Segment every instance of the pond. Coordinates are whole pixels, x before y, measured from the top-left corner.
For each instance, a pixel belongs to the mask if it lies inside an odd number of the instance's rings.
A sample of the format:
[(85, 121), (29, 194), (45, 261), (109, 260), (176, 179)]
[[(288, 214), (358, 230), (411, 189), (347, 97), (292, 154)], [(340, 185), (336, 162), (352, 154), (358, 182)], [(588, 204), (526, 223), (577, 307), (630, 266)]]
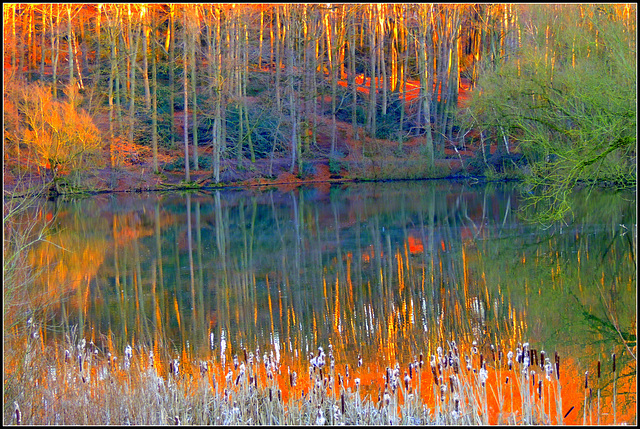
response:
[(38, 217), (53, 220), (49, 237), (31, 251), (30, 261), (41, 270), (36, 296), (52, 304), (47, 313), (52, 328), (43, 333), (44, 341), (57, 341), (68, 331), (120, 356), (127, 345), (152, 350), (156, 356), (193, 363), (204, 360), (217, 364), (220, 375), (246, 354), (281, 360), (284, 373), (296, 371), (302, 381), (319, 346), (331, 351), (340, 376), (358, 377), (373, 397), (380, 392), (386, 367), (406, 366), (424, 355), (424, 362), (453, 341), (474, 359), (505, 354), (527, 341), (535, 350), (561, 356), (564, 372), (563, 403), (576, 405), (567, 422), (581, 422), (585, 371), (589, 372), (594, 383), (597, 361), (602, 361), (603, 375), (598, 381), (604, 399), (612, 392), (611, 355), (616, 352), (619, 360), (618, 417), (635, 414), (636, 366), (627, 346), (635, 353), (636, 317), (636, 226), (635, 195), (584, 190), (573, 195), (573, 216), (565, 222), (544, 227), (521, 220), (522, 200), (515, 184), (474, 185), (466, 182), (410, 181), (386, 183), (322, 184), (302, 188), (261, 190), (230, 189), (188, 194), (110, 194), (77, 201), (48, 202), (38, 208)]

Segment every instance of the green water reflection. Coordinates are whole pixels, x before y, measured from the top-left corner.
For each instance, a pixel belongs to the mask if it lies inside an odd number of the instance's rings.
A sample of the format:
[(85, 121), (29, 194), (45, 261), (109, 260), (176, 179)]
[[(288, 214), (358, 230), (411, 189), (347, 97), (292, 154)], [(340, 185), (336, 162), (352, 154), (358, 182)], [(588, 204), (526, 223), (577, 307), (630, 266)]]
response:
[[(320, 345), (332, 344), (337, 361), (352, 362), (358, 355), (381, 366), (407, 362), (420, 352), (427, 354), (448, 340), (486, 345), (500, 343), (512, 348), (519, 341), (530, 341), (541, 349), (558, 350), (586, 366), (616, 349), (623, 356), (624, 343), (635, 348), (636, 321), (636, 220), (634, 195), (577, 192), (573, 219), (546, 228), (521, 222), (518, 213), (520, 198), (514, 186), (506, 184), (482, 186), (437, 181), (338, 185), (326, 192), (318, 188), (303, 188), (287, 192), (230, 190), (184, 195), (110, 195), (74, 202), (48, 202), (43, 212), (56, 214), (49, 241), (36, 248), (31, 256), (34, 265), (47, 267), (39, 283), (43, 294), (56, 302), (49, 314), (55, 325), (78, 326), (79, 336), (95, 338), (97, 345), (109, 332), (121, 351), (129, 342), (151, 343), (173, 355), (226, 358), (243, 347), (274, 348), (293, 357), (307, 356)], [(53, 328), (47, 337), (55, 338), (59, 330)]]

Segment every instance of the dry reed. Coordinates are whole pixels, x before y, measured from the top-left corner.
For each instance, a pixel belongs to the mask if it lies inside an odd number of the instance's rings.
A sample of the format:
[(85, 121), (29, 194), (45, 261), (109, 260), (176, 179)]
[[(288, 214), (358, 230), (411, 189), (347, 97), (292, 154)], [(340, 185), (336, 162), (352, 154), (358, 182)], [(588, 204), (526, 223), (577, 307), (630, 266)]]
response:
[[(364, 393), (360, 379), (349, 373), (349, 367), (357, 369), (362, 366), (361, 357), (351, 365), (344, 365), (346, 376), (338, 373), (331, 346), (326, 354), (322, 348), (309, 356), (309, 383), (299, 387), (297, 372), (281, 367), (279, 357), (242, 350), (240, 360), (236, 354), (228, 366), (213, 360), (196, 360), (190, 362), (169, 356), (156, 356), (148, 347), (128, 345), (119, 359), (117, 350), (100, 349), (70, 335), (66, 344), (46, 347), (31, 337), (27, 343), (31, 365), (24, 367), (20, 379), (24, 387), (9, 415), (5, 414), (5, 423), (43, 425), (108, 424), (163, 425), (186, 424), (211, 425), (322, 425), (455, 424), (459, 425), (514, 424), (549, 424), (563, 421), (558, 355), (555, 368), (542, 351), (538, 360), (526, 345), (517, 347), (515, 364), (510, 350), (504, 363), (501, 347), (493, 348), (485, 355), (474, 346), (464, 366), (457, 346), (452, 341), (447, 352), (440, 348), (430, 361), (431, 377), (424, 379), (422, 354), (403, 368), (398, 364), (388, 367), (380, 377), (383, 381), (377, 396)], [(555, 418), (552, 414), (552, 384), (557, 388)], [(424, 389), (423, 382), (433, 386), (433, 401)], [(497, 413), (490, 414), (489, 397), (498, 405)], [(520, 407), (514, 407), (514, 388), (520, 395)], [(582, 422), (586, 421), (587, 396)], [(507, 398), (503, 383), (510, 385)], [(283, 388), (290, 389), (284, 400)], [(588, 387), (585, 377), (585, 396)]]

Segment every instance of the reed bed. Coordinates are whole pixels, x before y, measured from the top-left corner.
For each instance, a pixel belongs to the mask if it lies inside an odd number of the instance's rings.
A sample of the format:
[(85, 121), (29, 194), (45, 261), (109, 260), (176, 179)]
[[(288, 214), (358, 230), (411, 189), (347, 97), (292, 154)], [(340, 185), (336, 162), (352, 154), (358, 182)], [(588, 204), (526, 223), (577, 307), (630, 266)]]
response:
[[(528, 344), (519, 344), (514, 353), (494, 346), (481, 351), (474, 345), (463, 353), (453, 341), (426, 358), (421, 354), (407, 364), (388, 367), (379, 376), (380, 386), (364, 388), (353, 370), (362, 362), (348, 364), (337, 365), (330, 346), (325, 350), (321, 347), (306, 358), (308, 372), (298, 374), (280, 363), (278, 355), (243, 350), (229, 359), (189, 360), (184, 357), (156, 356), (150, 347), (128, 346), (119, 354), (109, 346), (99, 346), (68, 334), (64, 344), (45, 346), (36, 326), (21, 345), (25, 351), (18, 362), (13, 359), (5, 363), (5, 371), (20, 371), (10, 386), (5, 383), (5, 402), (11, 394), (13, 404), (5, 405), (4, 424), (55, 425), (108, 425), (112, 424), (155, 425), (195, 424), (200, 425), (375, 425), (404, 424), (413, 425), (562, 424), (566, 413), (563, 409), (560, 378), (560, 358), (556, 352), (554, 358), (530, 348)], [(591, 407), (587, 407), (585, 395), (584, 421), (591, 424)]]

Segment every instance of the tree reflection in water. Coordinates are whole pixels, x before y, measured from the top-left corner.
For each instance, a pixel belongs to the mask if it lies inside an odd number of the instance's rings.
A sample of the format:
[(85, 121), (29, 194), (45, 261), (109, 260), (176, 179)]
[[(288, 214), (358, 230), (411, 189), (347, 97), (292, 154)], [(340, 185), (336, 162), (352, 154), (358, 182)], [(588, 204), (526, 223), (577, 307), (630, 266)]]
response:
[[(331, 346), (336, 374), (351, 386), (358, 377), (364, 393), (376, 396), (386, 369), (399, 364), (403, 371), (422, 354), (426, 360), (452, 341), (469, 353), (475, 343), (479, 353), (469, 357), (487, 360), (491, 371), (501, 366), (488, 359), (498, 348), (504, 353), (527, 341), (550, 356), (557, 350), (563, 358), (567, 387), (576, 381), (576, 397), (563, 399), (581, 406), (585, 369), (594, 374), (594, 364), (616, 352), (620, 361), (617, 387), (621, 403), (635, 402), (635, 287), (635, 258), (636, 228), (633, 205), (619, 196), (592, 194), (590, 205), (577, 205), (573, 220), (544, 229), (518, 220), (518, 194), (512, 185), (471, 186), (451, 183), (406, 182), (333, 187), (328, 194), (307, 187), (289, 191), (215, 191), (205, 194), (97, 197), (77, 203), (57, 203), (59, 231), (32, 252), (33, 265), (47, 268), (39, 288), (60, 299), (50, 310), (68, 328), (78, 324), (78, 335), (116, 353), (128, 344), (146, 345), (162, 362), (180, 358), (183, 364), (210, 361), (222, 384), (235, 356), (278, 354), (282, 370), (299, 375), (298, 390), (308, 392), (309, 356)], [(604, 406), (611, 406), (612, 375), (598, 380)], [(430, 377), (422, 378), (424, 396), (434, 400)], [(487, 382), (490, 389), (498, 389), (498, 375), (493, 371)], [(489, 393), (488, 405), (498, 410)], [(281, 386), (284, 395), (296, 393)], [(52, 330), (47, 340), (58, 338)], [(563, 396), (573, 389), (563, 387)]]

